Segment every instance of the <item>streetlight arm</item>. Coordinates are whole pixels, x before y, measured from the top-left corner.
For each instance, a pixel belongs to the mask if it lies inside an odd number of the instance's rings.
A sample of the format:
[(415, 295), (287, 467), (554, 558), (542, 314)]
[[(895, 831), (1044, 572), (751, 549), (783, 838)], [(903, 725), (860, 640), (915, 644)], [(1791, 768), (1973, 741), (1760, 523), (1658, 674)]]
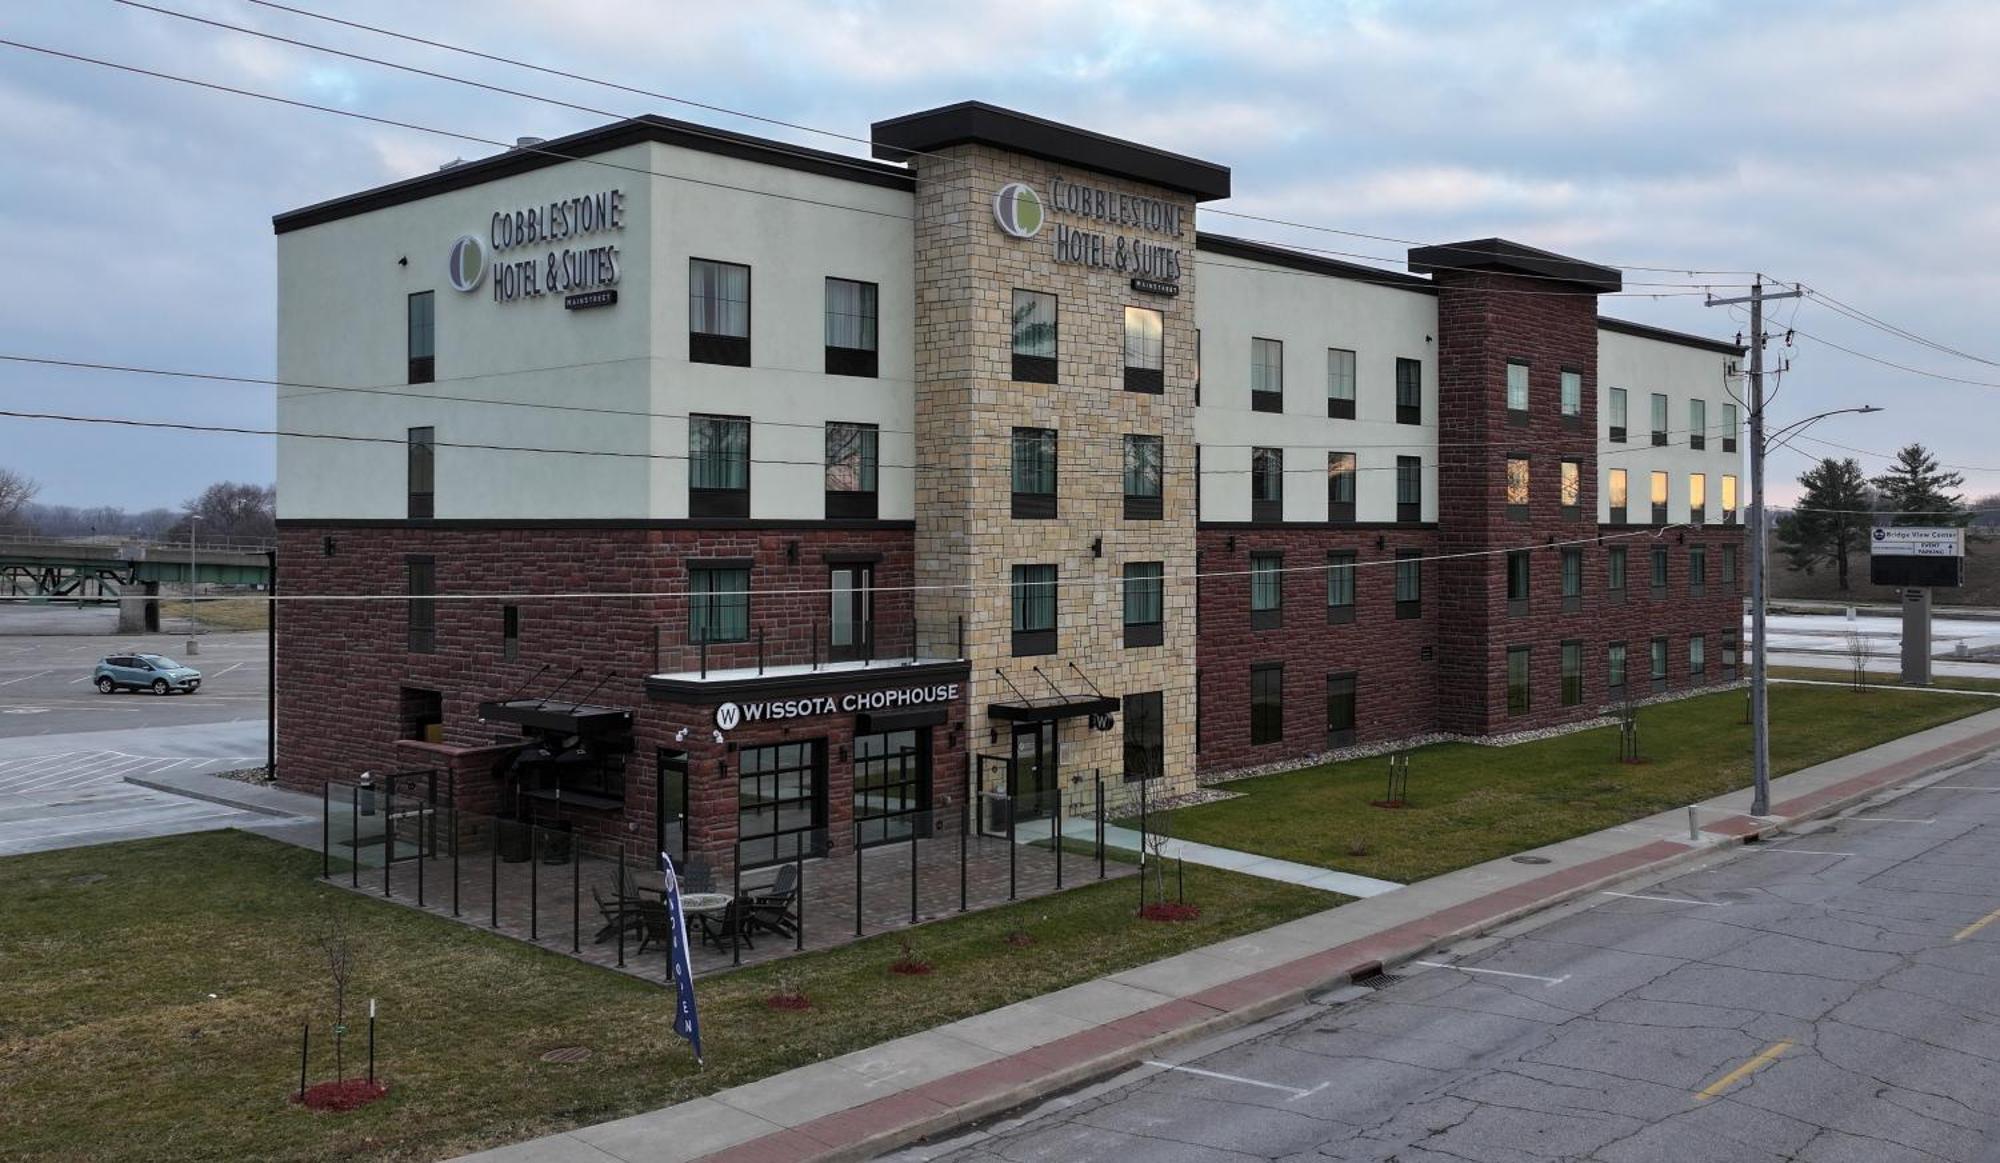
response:
[(1790, 436), (1798, 435), (1813, 424), (1829, 417), (1845, 414), (1871, 414), (1884, 410), (1872, 405), (1826, 411), (1797, 421), (1775, 431), (1766, 433), (1764, 437), (1764, 445), (1767, 450), (1775, 447)]

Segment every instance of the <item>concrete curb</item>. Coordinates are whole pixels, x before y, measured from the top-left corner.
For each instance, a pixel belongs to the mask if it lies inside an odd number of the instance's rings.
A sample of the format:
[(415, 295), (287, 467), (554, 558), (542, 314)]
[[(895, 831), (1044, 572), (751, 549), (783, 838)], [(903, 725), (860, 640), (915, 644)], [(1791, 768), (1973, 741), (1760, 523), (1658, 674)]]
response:
[[(167, 793), (272, 817), (287, 819), (302, 818), (295, 812), (258, 802), (254, 797), (228, 794), (199, 785), (180, 782), (167, 777), (130, 775), (122, 777), (123, 782), (146, 789)], [(242, 786), (246, 791), (262, 790), (247, 784)], [(205, 779), (215, 779), (220, 777), (201, 776)]]

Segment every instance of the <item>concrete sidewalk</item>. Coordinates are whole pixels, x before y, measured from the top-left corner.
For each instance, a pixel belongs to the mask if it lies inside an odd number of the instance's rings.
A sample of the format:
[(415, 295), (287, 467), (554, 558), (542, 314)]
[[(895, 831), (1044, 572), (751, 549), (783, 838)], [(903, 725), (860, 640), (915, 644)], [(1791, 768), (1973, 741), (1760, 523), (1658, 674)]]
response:
[[(1196, 842), (1169, 838), (1159, 842), (1159, 854), (1166, 859), (1180, 859), (1186, 862), (1357, 897), (1370, 897), (1401, 889), (1403, 884)], [(1141, 852), (1142, 838), (1137, 830), (1107, 824), (1104, 830), (1106, 845), (1124, 851)], [(1087, 842), (1094, 838), (1094, 822), (1078, 821), (1064, 824), (1064, 836)]]
[(1551, 905), (1852, 804), (1877, 792), (1973, 759), (2000, 745), (2000, 709), (1907, 737), (1774, 780), (1772, 817), (1746, 817), (1747, 790), (1700, 804), (1701, 835), (1691, 840), (1682, 809), (1523, 853), (1544, 863), (1499, 859), (863, 1050), (667, 1108), (469, 1156), (484, 1163), (670, 1163), (699, 1159), (775, 1163), (798, 1160), (864, 1158), (1129, 1066), (1174, 1044), (1250, 1023), (1301, 1004), (1309, 995)]

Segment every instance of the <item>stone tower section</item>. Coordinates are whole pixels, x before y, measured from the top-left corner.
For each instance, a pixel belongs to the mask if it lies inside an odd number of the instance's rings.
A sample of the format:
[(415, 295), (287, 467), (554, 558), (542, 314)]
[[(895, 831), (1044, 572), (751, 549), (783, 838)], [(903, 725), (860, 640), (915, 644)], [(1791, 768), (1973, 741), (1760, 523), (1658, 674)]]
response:
[[(963, 619), (970, 672), (968, 746), (975, 777), (1002, 769), (976, 757), (1038, 755), (1033, 771), (1019, 763), (1019, 792), (1086, 806), (1101, 775), (1110, 799), (1127, 796), (1124, 699), (1159, 692), (1161, 793), (1194, 786), (1195, 552), (1195, 205), (1229, 192), (1225, 168), (974, 102), (875, 124), (875, 156), (908, 164), (916, 176), (916, 577), (918, 618), (938, 625)], [(1053, 515), (1018, 513), (1011, 489), (1015, 429), (1054, 430), (1057, 468)], [(1016, 367), (1013, 338), (1016, 289), (1056, 296), (1057, 340), (1052, 373)], [(1059, 586), (1053, 644), (1015, 633), (1011, 586), (1015, 566), (1054, 566)], [(1165, 577), (1158, 642), (1126, 641), (1121, 583), (1127, 563), (1157, 563)], [(1156, 437), (1164, 455), (1158, 514), (1127, 512), (1124, 485), (1126, 436)], [(1159, 313), (1164, 361), (1156, 377), (1127, 381), (1126, 308)]]
[[(1603, 554), (1592, 543), (1597, 531), (1597, 295), (1621, 289), (1619, 271), (1496, 238), (1411, 249), (1410, 270), (1432, 276), (1439, 291), (1438, 648), (1439, 726), (1449, 732), (1484, 734), (1530, 729), (1576, 715), (1557, 705), (1562, 641), (1593, 637), (1581, 602), (1565, 609), (1561, 580), (1563, 549), (1581, 552), (1586, 589), (1596, 585), (1604, 567)], [(1526, 715), (1508, 713), (1508, 651), (1528, 647), (1533, 707)], [(1528, 598), (1509, 601), (1509, 550), (1528, 552)], [(1527, 461), (1527, 504), (1509, 503), (1509, 461)], [(1526, 366), (1527, 407), (1510, 407), (1510, 365)], [(1561, 488), (1565, 461), (1574, 464), (1579, 491), (1569, 506)], [(1563, 374), (1577, 376), (1575, 412), (1563, 411)]]

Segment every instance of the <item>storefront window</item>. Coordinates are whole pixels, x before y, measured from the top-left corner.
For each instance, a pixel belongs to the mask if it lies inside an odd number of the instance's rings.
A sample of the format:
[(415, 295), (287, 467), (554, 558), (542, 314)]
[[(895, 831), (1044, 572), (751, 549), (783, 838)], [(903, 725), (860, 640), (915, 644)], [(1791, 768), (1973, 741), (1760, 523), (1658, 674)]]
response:
[(854, 744), (853, 814), (857, 844), (863, 847), (929, 835), (931, 729), (920, 729), (855, 736)]
[(739, 800), (739, 834), (742, 868), (752, 868), (824, 853), (826, 848), (825, 825), (827, 811), (824, 740), (813, 740), (762, 747), (746, 747), (738, 752)]

